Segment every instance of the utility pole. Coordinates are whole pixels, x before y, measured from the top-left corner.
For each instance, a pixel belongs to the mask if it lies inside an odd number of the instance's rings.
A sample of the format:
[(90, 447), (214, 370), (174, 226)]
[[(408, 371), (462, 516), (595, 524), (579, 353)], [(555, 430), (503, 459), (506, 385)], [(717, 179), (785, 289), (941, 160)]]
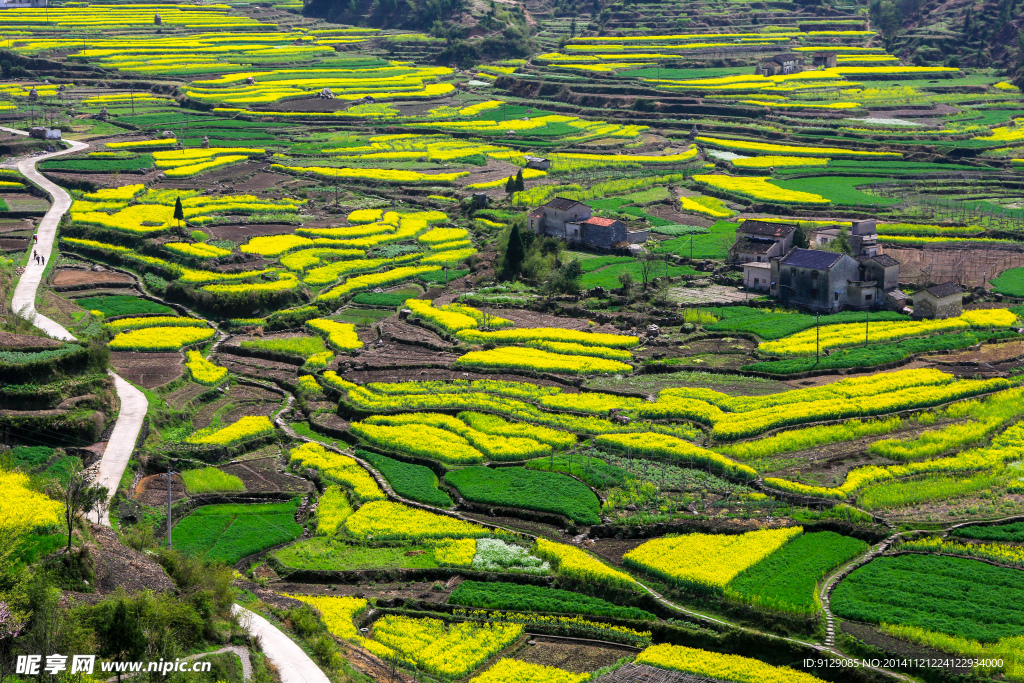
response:
[(816, 312), (816, 366), (820, 361), (820, 312)]
[(866, 312), (866, 317), (865, 340), (865, 346), (869, 345), (868, 344), (869, 320), (870, 313), (868, 309)]

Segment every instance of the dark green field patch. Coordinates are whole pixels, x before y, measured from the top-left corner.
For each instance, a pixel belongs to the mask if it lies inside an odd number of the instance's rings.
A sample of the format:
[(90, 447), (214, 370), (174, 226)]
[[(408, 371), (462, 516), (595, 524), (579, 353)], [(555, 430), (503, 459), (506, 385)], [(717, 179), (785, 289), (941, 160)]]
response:
[(585, 484), (563, 474), (519, 468), (493, 468), (474, 466), (449, 472), (445, 476), (445, 481), (455, 487), (465, 499), (474, 502), (559, 514), (577, 522), (588, 524), (600, 524), (599, 499)]
[(884, 623), (914, 626), (932, 631), (988, 642), (1024, 634), (1024, 612), (1019, 608), (1024, 602), (1024, 572), (1014, 569), (996, 567), (976, 560), (927, 555), (902, 555), (893, 557), (882, 556), (854, 571), (836, 587), (831, 596), (831, 608), (839, 617), (876, 624)]
[(135, 296), (125, 295), (112, 295), (110, 296), (101, 296), (78, 299), (74, 303), (87, 310), (98, 310), (107, 317), (143, 314), (177, 315), (175, 310), (167, 306)]
[(488, 609), (510, 610), (528, 612), (560, 613), (577, 615), (582, 614), (645, 620), (656, 620), (654, 615), (640, 608), (619, 606), (605, 600), (570, 591), (527, 585), (499, 582), (463, 581), (449, 597), (449, 604)]
[(355, 455), (368, 461), (382, 473), (397, 495), (419, 502), (445, 508), (451, 507), (453, 503), (448, 494), (438, 488), (439, 481), (435, 473), (425, 466), (408, 463), (367, 451), (357, 450)]
[(863, 541), (829, 531), (801, 535), (733, 579), (727, 586), (727, 593), (737, 593), (741, 599), (752, 602), (759, 606), (782, 611), (811, 614), (816, 611), (815, 590), (817, 583), (825, 574), (867, 550), (867, 544)]
[(201, 556), (207, 560), (234, 564), (246, 556), (299, 537), (302, 533), (302, 527), (293, 519), (298, 506), (298, 499), (289, 502), (251, 505), (227, 504), (200, 507), (177, 523), (172, 529), (172, 543), (185, 554)]

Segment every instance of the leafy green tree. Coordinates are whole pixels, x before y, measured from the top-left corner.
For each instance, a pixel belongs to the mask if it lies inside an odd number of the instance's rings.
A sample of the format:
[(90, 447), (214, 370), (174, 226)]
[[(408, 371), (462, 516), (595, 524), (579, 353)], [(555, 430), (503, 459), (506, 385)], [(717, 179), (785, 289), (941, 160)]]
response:
[(510, 175), (507, 180), (505, 187), (505, 191), (507, 194), (511, 194), (516, 191), (516, 185), (514, 177)]
[(70, 467), (66, 477), (55, 479), (51, 485), (51, 496), (63, 502), (65, 507), (64, 514), (68, 537), (67, 550), (70, 554), (72, 543), (72, 533), (79, 516), (99, 509), (107, 499), (107, 487), (92, 485), (90, 481), (85, 478), (80, 461)]
[(517, 174), (515, 178), (515, 189), (520, 192), (525, 190), (525, 186), (522, 169), (520, 169)]

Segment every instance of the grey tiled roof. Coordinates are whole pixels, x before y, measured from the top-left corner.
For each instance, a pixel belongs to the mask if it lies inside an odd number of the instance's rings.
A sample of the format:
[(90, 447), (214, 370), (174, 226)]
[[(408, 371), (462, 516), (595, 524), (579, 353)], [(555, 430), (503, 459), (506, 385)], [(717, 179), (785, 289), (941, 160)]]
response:
[(559, 210), (567, 210), (580, 203), (576, 200), (561, 197), (557, 197), (544, 204), (544, 206)]
[(957, 284), (953, 282), (942, 283), (925, 289), (929, 294), (937, 298), (941, 298), (962, 293), (963, 289)]
[(841, 258), (843, 254), (825, 251), (796, 248), (779, 263), (784, 266), (807, 268), (822, 270), (830, 269)]

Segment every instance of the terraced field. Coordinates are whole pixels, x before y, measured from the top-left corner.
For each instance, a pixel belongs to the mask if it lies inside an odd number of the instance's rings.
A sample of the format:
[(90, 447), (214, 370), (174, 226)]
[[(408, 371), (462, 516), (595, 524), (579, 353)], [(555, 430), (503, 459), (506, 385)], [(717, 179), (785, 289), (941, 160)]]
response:
[[(1024, 638), (1015, 599), (1024, 567), (1024, 386), (1024, 251), (1022, 70), (1012, 2), (819, 5), (784, 1), (381, 3), (274, 0), (264, 3), (136, 5), (75, 2), (5, 9), (0, 116), (13, 133), (0, 149), (0, 381), (0, 641), (16, 656), (76, 650), (110, 662), (200, 657), (205, 683), (398, 680), (499, 682), (736, 681), (1024, 680)], [(138, 385), (149, 405), (135, 442), (116, 429), (132, 420), (124, 380)], [(243, 605), (282, 638), (220, 651), (262, 625), (236, 616)], [(32, 155), (64, 146), (53, 131), (82, 145), (40, 161)], [(848, 666), (865, 652), (894, 666)], [(122, 477), (109, 470), (135, 444)]]

